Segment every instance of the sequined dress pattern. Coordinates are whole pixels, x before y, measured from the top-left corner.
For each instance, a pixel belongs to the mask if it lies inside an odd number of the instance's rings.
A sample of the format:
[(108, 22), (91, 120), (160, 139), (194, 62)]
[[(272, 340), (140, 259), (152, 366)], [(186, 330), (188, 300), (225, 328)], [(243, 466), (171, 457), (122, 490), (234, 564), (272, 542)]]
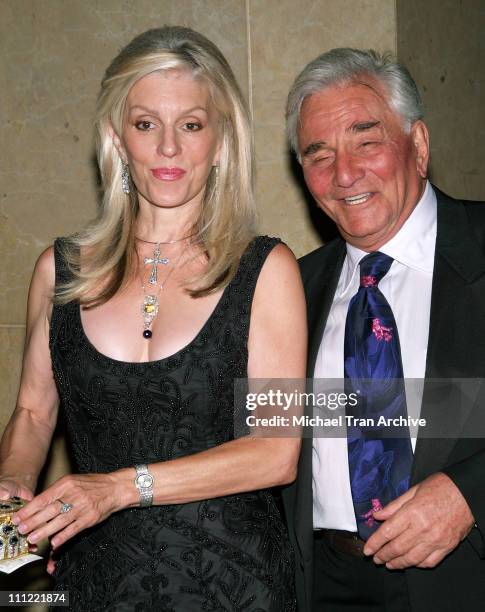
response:
[[(268, 254), (279, 240), (261, 235), (251, 243), (242, 257), (235, 277), (225, 289), (211, 316), (197, 335), (188, 345), (170, 357), (148, 363), (125, 363), (100, 354), (84, 334), (78, 303), (54, 306), (50, 332), (51, 357), (72, 459), (77, 473), (104, 473), (141, 463), (162, 462), (202, 451), (231, 440), (233, 436), (233, 379), (247, 377), (248, 339), (252, 299), (260, 270)], [(70, 609), (87, 611), (234, 612), (293, 612), (296, 608), (293, 586), (293, 553), (277, 506), (270, 490), (260, 490), (184, 504), (126, 509), (112, 515), (105, 521), (79, 534), (63, 546), (55, 571), (55, 589), (70, 591)], [(57, 240), (55, 244), (56, 282), (63, 282), (69, 278)]]

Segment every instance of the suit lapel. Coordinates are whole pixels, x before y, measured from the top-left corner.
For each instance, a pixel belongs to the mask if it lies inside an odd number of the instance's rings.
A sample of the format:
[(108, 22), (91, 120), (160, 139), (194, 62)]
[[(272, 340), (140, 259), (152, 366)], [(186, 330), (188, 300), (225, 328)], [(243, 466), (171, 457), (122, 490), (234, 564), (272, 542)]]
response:
[[(437, 240), (435, 252), (429, 333), (424, 390), (421, 417), (425, 418), (434, 432), (443, 432), (443, 437), (437, 438), (418, 437), (415, 452), (412, 479), (413, 484), (443, 468), (456, 442), (456, 438), (474, 403), (474, 398), (462, 393), (459, 385), (453, 383), (453, 378), (483, 377), (483, 339), (485, 335), (485, 318), (480, 313), (483, 309), (485, 259), (471, 231), (464, 206), (437, 192), (438, 205), (437, 212)], [(429, 379), (445, 379), (438, 386)], [(452, 436), (449, 432), (457, 432)]]
[[(307, 375), (309, 379), (313, 378), (315, 363), (325, 326), (338, 282), (346, 252), (345, 244), (343, 240), (338, 239), (322, 249), (302, 259), (301, 266), (307, 303), (309, 342)], [(294, 513), (296, 539), (303, 559), (306, 564), (311, 565), (313, 551), (312, 502), (312, 441), (311, 437), (305, 437), (302, 442), (295, 496)], [(309, 575), (307, 576), (307, 592), (311, 591)]]
[(310, 277), (305, 284), (305, 289), (308, 307), (309, 348), (308, 353), (308, 363), (307, 370), (309, 379), (313, 377), (316, 360), (329, 312), (331, 307), (346, 254), (345, 241), (337, 240), (332, 246), (332, 250)]

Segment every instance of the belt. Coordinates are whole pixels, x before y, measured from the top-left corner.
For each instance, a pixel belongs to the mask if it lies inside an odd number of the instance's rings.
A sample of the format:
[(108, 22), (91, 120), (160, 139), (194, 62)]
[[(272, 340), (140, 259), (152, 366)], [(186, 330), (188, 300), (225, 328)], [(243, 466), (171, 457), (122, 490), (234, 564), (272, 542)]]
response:
[(332, 529), (322, 529), (314, 531), (314, 540), (323, 540), (326, 542), (337, 551), (343, 553), (357, 557), (365, 557), (363, 550), (365, 543), (365, 541), (360, 538), (356, 532)]

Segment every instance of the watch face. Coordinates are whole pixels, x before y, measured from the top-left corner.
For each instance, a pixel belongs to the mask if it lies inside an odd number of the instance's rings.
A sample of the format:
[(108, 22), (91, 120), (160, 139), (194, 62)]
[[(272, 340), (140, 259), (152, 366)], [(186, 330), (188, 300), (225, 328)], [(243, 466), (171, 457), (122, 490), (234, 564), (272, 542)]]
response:
[(139, 475), (136, 479), (136, 483), (137, 487), (145, 489), (150, 488), (153, 484), (153, 479), (152, 475), (148, 474), (141, 474), (143, 475)]

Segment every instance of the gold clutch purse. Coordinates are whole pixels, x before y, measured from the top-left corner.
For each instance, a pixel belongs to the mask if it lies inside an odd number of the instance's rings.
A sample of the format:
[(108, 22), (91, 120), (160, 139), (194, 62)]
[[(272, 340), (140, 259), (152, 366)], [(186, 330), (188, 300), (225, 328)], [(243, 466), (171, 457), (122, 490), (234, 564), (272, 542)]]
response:
[(13, 559), (29, 552), (26, 536), (19, 534), (17, 526), (12, 522), (13, 514), (24, 505), (24, 501), (18, 497), (14, 497), (9, 500), (4, 501), (0, 500), (0, 560)]

